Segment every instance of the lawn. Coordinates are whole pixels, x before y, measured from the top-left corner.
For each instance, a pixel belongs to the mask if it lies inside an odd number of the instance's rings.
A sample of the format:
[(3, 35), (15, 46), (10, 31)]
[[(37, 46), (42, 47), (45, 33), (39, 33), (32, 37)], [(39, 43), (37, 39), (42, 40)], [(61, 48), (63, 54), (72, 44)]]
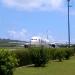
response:
[(66, 60), (62, 62), (51, 62), (53, 61), (49, 62), (49, 64), (47, 66), (42, 68), (42, 67), (37, 68), (35, 67), (26, 67), (26, 66), (18, 68), (14, 71), (14, 75), (75, 75), (75, 56), (73, 57), (69, 60)]

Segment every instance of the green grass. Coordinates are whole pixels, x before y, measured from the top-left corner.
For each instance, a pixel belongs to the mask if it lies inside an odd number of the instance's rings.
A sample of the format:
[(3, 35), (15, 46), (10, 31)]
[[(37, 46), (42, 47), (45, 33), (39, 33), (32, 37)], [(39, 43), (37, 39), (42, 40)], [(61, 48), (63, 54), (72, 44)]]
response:
[(42, 67), (37, 68), (39, 67), (25, 67), (27, 66), (18, 68), (14, 71), (14, 75), (75, 75), (75, 57), (73, 57), (69, 60), (66, 60), (62, 62), (49, 62), (49, 64), (45, 67), (42, 68)]

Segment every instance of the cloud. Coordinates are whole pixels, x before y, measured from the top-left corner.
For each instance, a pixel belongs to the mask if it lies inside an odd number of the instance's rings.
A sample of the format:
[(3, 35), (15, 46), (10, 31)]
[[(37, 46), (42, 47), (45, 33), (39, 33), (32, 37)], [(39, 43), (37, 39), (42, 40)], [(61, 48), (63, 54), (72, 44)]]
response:
[(14, 7), (19, 9), (30, 10), (38, 9), (42, 10), (46, 10), (55, 9), (60, 9), (63, 5), (63, 1), (65, 0), (2, 0), (2, 3), (7, 6), (10, 7)]
[(50, 0), (50, 5), (53, 9), (57, 9), (62, 7), (63, 5), (63, 0)]
[(15, 40), (27, 40), (27, 31), (24, 29), (20, 30), (22, 31), (16, 31), (14, 30), (8, 31), (9, 38)]
[[(38, 33), (33, 34), (33, 33), (28, 32), (26, 29), (21, 29), (20, 31), (16, 31), (16, 30), (10, 30), (10, 31), (8, 31), (8, 34), (9, 36), (8, 36), (9, 39), (13, 39), (13, 40), (30, 41), (30, 39), (34, 36), (36, 37), (38, 36), (38, 37), (41, 37), (42, 39), (48, 39), (51, 43), (54, 43), (55, 42), (54, 37), (52, 35), (50, 35), (49, 32), (47, 36), (47, 33), (45, 33), (44, 34), (40, 32), (39, 34)], [(48, 36), (48, 37), (47, 37)]]
[(42, 37), (40, 38), (46, 39), (50, 41), (50, 43), (54, 43), (55, 41), (55, 39), (51, 32), (52, 31), (47, 31), (49, 32), (43, 33), (42, 32), (36, 35), (37, 36)]
[[(1, 3), (5, 6), (9, 8), (14, 8), (18, 10), (31, 11), (37, 10), (48, 11), (59, 11), (65, 14), (67, 14), (67, 5), (66, 7), (67, 2), (66, 4), (67, 0), (1, 0)], [(75, 11), (74, 9), (71, 11), (70, 12), (71, 15), (75, 15)], [(71, 3), (72, 3), (72, 2), (71, 1)], [(73, 3), (74, 3), (74, 2), (73, 1)]]

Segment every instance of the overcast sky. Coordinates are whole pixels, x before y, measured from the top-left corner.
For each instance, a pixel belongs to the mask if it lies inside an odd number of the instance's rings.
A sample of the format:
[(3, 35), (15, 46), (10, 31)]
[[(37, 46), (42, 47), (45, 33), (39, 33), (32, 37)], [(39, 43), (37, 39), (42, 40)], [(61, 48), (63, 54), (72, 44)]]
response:
[[(63, 43), (63, 41), (67, 42), (67, 35), (68, 37), (67, 32), (68, 34), (67, 25), (67, 0), (0, 0), (0, 37), (2, 38), (6, 38), (22, 40), (28, 40), (33, 36), (41, 36), (46, 38), (47, 34), (48, 35), (50, 40), (58, 41), (62, 41)], [(70, 4), (72, 7), (70, 9), (70, 17), (71, 33), (71, 42), (75, 42), (75, 0), (71, 0)]]

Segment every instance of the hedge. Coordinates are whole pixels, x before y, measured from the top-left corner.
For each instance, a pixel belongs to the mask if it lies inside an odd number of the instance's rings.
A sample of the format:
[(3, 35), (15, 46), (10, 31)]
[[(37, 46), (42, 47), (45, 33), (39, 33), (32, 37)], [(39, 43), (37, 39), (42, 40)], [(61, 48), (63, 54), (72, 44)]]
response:
[(19, 65), (19, 66), (23, 66), (33, 64), (36, 66), (45, 66), (48, 62), (50, 60), (57, 60), (61, 62), (62, 61), (68, 59), (66, 60), (70, 59), (70, 57), (74, 55), (75, 51), (73, 48), (52, 48), (38, 47), (31, 47), (27, 49), (26, 48), (22, 49), (20, 49), (14, 50), (15, 55), (16, 54), (18, 60), (19, 58), (19, 63), (18, 61)]

